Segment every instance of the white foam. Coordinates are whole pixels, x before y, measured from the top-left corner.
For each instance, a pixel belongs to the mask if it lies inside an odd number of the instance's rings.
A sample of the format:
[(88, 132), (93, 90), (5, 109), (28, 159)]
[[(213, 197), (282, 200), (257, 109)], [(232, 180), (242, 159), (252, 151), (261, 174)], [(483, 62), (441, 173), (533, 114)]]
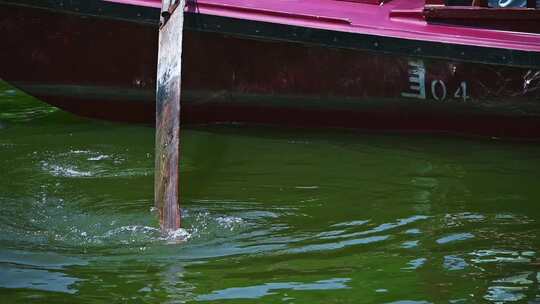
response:
[(165, 235), (161, 238), (167, 242), (167, 243), (172, 244), (176, 244), (182, 242), (184, 242), (191, 238), (191, 234), (186, 230), (182, 228), (178, 228), (180, 229), (167, 231), (166, 235)]

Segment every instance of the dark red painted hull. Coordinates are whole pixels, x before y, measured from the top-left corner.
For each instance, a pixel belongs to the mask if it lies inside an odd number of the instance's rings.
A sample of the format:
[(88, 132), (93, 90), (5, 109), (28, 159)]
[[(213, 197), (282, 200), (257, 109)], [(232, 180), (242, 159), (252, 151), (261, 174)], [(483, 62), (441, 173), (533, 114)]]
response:
[[(412, 58), (375, 52), (308, 45), (297, 43), (259, 40), (208, 32), (188, 30), (184, 35), (183, 123), (247, 123), (318, 127), (340, 127), (400, 131), (445, 132), (490, 136), (540, 138), (540, 72), (536, 69), (432, 59)], [(0, 55), (0, 77), (44, 101), (79, 115), (109, 120), (132, 122), (152, 122), (155, 115), (154, 99), (157, 49), (157, 29), (154, 25), (61, 13), (13, 6), (0, 8), (0, 37), (4, 37)]]

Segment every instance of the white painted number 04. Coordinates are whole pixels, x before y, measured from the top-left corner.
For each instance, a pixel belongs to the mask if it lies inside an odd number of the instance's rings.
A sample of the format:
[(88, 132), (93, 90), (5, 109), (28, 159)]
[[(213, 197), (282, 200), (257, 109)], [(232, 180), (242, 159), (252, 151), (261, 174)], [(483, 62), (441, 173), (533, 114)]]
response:
[[(419, 60), (420, 61), (409, 61), (409, 88), (408, 92), (402, 92), (402, 97), (422, 99), (427, 99), (426, 88), (426, 70), (423, 61)], [(431, 83), (431, 95), (434, 100), (439, 101), (444, 101), (448, 98), (449, 89), (443, 80), (433, 80)], [(463, 80), (457, 88), (451, 97), (454, 99), (460, 99), (465, 102), (469, 99), (467, 83)]]

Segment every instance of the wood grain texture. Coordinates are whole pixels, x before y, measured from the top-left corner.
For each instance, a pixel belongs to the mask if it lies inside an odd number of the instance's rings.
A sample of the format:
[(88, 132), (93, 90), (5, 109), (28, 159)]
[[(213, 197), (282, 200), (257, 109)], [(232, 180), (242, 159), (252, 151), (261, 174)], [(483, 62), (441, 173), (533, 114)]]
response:
[[(156, 114), (155, 193), (155, 205), (159, 212), (161, 231), (166, 232), (178, 229), (180, 225), (179, 188), (180, 112), (181, 82), (183, 19), (183, 9), (176, 9), (160, 28), (157, 77)], [(185, 0), (181, 0), (178, 7), (184, 8)]]

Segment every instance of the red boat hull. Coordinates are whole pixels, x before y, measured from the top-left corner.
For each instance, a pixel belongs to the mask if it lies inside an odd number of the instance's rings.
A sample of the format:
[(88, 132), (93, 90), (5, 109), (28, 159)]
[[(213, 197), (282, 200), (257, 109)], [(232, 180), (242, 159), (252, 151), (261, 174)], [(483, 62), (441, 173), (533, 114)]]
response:
[[(263, 40), (203, 31), (187, 30), (184, 37), (182, 123), (245, 123), (311, 127), (339, 127), (396, 131), (443, 132), (502, 137), (540, 138), (540, 72), (536, 69), (393, 55), (381, 52), (328, 47), (282, 41)], [(91, 17), (16, 6), (5, 6), (0, 11), (0, 35), (5, 43), (0, 52), (0, 77), (43, 101), (79, 115), (107, 120), (152, 123), (156, 112), (154, 100), (157, 50), (157, 26), (150, 24)]]

